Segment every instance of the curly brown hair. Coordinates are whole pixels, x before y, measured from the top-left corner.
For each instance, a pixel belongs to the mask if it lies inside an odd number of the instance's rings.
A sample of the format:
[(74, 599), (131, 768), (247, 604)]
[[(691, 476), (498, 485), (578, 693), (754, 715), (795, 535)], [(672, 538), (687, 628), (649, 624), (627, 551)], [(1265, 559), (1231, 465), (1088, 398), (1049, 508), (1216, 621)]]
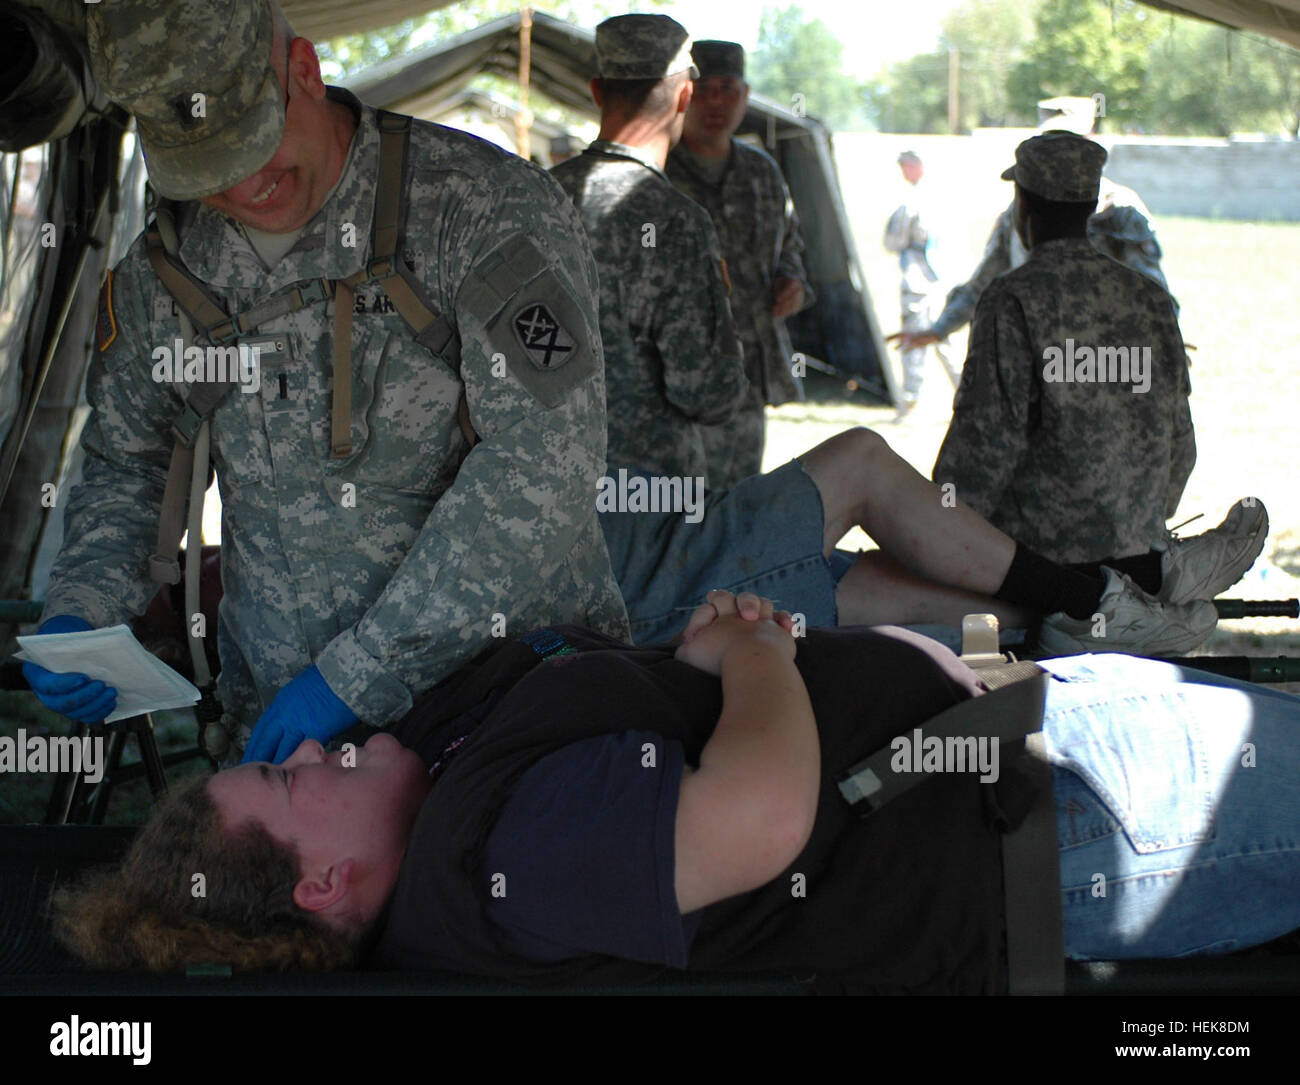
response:
[(120, 865), (91, 872), (78, 886), (60, 890), (53, 897), (53, 930), (62, 943), (95, 968), (177, 971), (196, 964), (224, 964), (240, 970), (326, 970), (355, 964), (358, 944), (299, 907), (292, 896), (301, 871), (297, 850), (279, 843), (255, 820), (226, 829), (220, 811), (206, 790), (207, 776), (184, 781), (162, 798)]

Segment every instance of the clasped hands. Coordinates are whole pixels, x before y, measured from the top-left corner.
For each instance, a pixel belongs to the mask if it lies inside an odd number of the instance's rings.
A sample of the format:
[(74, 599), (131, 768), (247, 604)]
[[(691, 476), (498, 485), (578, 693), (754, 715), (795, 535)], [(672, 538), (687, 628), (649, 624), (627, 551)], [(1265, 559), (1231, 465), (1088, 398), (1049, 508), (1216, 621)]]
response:
[(776, 647), (787, 661), (793, 661), (796, 655), (795, 622), (790, 612), (775, 610), (773, 601), (748, 592), (736, 594), (716, 588), (707, 594), (705, 602), (695, 609), (681, 635), (681, 643), (675, 653), (675, 658), (715, 676), (720, 676), (724, 659), (728, 652), (756, 643)]

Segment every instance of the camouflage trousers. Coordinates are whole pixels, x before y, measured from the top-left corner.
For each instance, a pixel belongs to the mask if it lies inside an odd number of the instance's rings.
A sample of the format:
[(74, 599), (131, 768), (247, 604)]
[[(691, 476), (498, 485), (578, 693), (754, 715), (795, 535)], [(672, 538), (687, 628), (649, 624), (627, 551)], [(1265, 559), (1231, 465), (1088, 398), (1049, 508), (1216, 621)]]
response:
[[(904, 379), (902, 398), (905, 403), (915, 403), (919, 397), (923, 381), (926, 351), (930, 348), (922, 348), (901, 351)], [(929, 299), (927, 295), (915, 293), (905, 289), (901, 293), (902, 308), (901, 319), (901, 330), (909, 332), (928, 330), (930, 324)]]
[(717, 425), (699, 425), (703, 439), (707, 468), (707, 487), (711, 490), (729, 489), (749, 476), (761, 473), (765, 438), (765, 406), (760, 392), (751, 391), (748, 397), (728, 420)]

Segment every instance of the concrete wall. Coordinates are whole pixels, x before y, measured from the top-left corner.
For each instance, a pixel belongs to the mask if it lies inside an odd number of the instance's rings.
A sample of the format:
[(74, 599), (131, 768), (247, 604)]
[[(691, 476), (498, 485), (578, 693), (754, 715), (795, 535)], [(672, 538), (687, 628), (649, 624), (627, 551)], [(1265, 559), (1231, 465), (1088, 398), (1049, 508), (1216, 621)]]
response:
[[(1136, 190), (1156, 218), (1169, 215), (1261, 221), (1300, 221), (1300, 143), (1277, 141), (1237, 141), (1104, 135), (1100, 139), (1110, 152), (1107, 176)], [(958, 177), (963, 201), (975, 205), (1010, 201), (1010, 186), (998, 181), (998, 173), (1013, 161), (1015, 145), (1034, 134), (1030, 129), (979, 129), (969, 136), (936, 136), (863, 133), (836, 134), (836, 150), (845, 149), (841, 172), (847, 190), (854, 178), (844, 176), (844, 165), (864, 166), (873, 186), (889, 187), (898, 173), (894, 161), (899, 150), (910, 146), (922, 155), (934, 179), (943, 185)]]
[(1300, 143), (1209, 140), (1155, 140), (1136, 137), (1102, 137), (1112, 150), (1107, 172), (1111, 178), (1136, 190), (1156, 216), (1172, 215), (1266, 221), (1300, 221)]
[[(941, 239), (931, 258), (942, 279), (935, 291), (939, 304), (949, 288), (964, 281), (976, 267), (996, 218), (1012, 200), (1012, 185), (1000, 180), (1000, 173), (1013, 162), (1016, 145), (1034, 134), (1032, 129), (981, 129), (966, 137), (873, 133), (837, 133), (834, 138), (835, 157), (846, 207), (880, 326), (886, 335), (900, 326), (898, 259), (882, 247), (885, 220), (907, 194), (895, 162), (899, 152), (910, 147), (925, 161), (931, 225)], [(1107, 173), (1115, 180), (1134, 188), (1148, 205), (1159, 236), (1162, 218), (1170, 216), (1217, 217), (1264, 221), (1300, 221), (1300, 145), (1290, 143), (1160, 139), (1102, 136), (1113, 156)], [(1177, 269), (1166, 269), (1175, 296), (1180, 289)], [(953, 347), (954, 357), (964, 357), (965, 343), (959, 335)]]

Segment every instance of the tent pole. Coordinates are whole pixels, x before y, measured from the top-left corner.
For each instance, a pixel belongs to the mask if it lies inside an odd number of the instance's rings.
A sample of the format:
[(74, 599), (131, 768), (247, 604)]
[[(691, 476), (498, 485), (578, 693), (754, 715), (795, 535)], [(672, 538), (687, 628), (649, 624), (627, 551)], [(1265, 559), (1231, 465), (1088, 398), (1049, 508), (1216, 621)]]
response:
[(60, 311), (49, 338), (45, 352), (33, 383), (23, 416), (10, 434), (9, 453), (0, 469), (0, 506), (4, 502), (24, 443), (39, 404), (39, 400), (55, 354), (60, 342), (67, 319), (76, 300), (77, 290), (91, 254), (100, 245), (95, 242), (109, 202), (109, 189), (106, 189), (96, 210), (87, 239), (83, 245)]
[(531, 142), (530, 129), (532, 121), (532, 114), (529, 108), (529, 90), (531, 59), (531, 43), (532, 9), (525, 6), (520, 10), (519, 67), (520, 109), (516, 116), (516, 139), (518, 154), (526, 160), (531, 159)]

